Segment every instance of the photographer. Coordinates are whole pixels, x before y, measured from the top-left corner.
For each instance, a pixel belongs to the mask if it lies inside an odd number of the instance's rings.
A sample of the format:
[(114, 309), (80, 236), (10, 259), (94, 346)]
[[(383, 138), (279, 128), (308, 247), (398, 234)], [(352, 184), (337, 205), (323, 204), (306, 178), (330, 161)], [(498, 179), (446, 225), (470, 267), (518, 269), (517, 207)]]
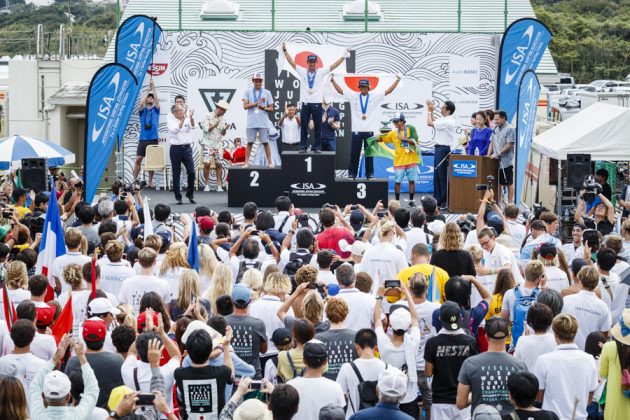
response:
[[(160, 115), (160, 107), (157, 92), (152, 77), (149, 82), (149, 87), (146, 95), (139, 105), (140, 132), (133, 172), (133, 180), (136, 181), (141, 168), (142, 161), (146, 155), (146, 150), (149, 145), (158, 145), (159, 140), (158, 135), (158, 130)], [(149, 187), (154, 189), (153, 179), (154, 171), (148, 171), (149, 175)]]
[[(615, 222), (615, 213), (613, 204), (609, 200), (601, 191), (601, 187), (597, 184), (593, 185), (586, 185), (586, 188), (581, 191), (578, 200), (578, 204), (575, 215), (575, 222), (584, 225), (590, 229), (595, 229), (605, 236), (613, 231)], [(595, 205), (592, 219), (585, 216), (587, 206), (587, 202), (592, 202), (597, 198), (602, 201)]]

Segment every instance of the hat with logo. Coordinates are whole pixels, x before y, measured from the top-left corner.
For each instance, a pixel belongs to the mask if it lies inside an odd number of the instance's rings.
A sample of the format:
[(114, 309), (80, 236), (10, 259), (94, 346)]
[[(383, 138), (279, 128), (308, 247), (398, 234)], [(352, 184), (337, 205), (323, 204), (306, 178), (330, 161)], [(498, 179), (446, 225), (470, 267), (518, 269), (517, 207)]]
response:
[(318, 59), (317, 55), (311, 54), (307, 56), (307, 62), (317, 62), (318, 60)]
[(168, 243), (171, 241), (172, 235), (171, 231), (166, 229), (164, 230), (158, 230), (155, 234), (160, 236), (163, 242), (164, 243)]
[(82, 335), (83, 339), (87, 342), (97, 342), (105, 339), (107, 332), (107, 327), (103, 319), (96, 317), (85, 320), (83, 326)]
[(211, 217), (207, 216), (202, 216), (197, 219), (197, 224), (198, 222), (199, 228), (203, 231), (210, 231), (214, 229), (214, 221)]
[(556, 257), (557, 253), (557, 250), (556, 246), (551, 243), (546, 242), (541, 244), (540, 243), (538, 250), (541, 257), (545, 259), (552, 260)]
[(215, 103), (216, 106), (225, 110), (229, 110), (229, 106), (228, 102), (222, 99)]
[(237, 409), (235, 410), (232, 418), (235, 420), (272, 420), (273, 416), (267, 405), (258, 399), (253, 398), (244, 401), (243, 403), (239, 405)]
[(449, 331), (454, 331), (461, 328), (461, 317), (459, 305), (457, 303), (450, 301), (445, 301), (440, 308), (440, 320), (443, 328)]
[(263, 75), (260, 73), (254, 73), (252, 77), (252, 80), (263, 80)]
[(406, 395), (408, 378), (407, 375), (400, 370), (391, 366), (389, 366), (379, 374), (377, 385), (380, 394), (393, 398), (400, 398)]
[(107, 404), (111, 411), (115, 411), (118, 407), (120, 403), (126, 395), (132, 394), (134, 391), (130, 388), (124, 385), (121, 385), (111, 390)]
[(481, 404), (475, 408), (472, 418), (474, 420), (501, 420), (502, 418), (498, 410), (494, 407), (490, 405), (485, 404)]
[(370, 88), (370, 81), (367, 79), (361, 79), (358, 84), (359, 89), (360, 88), (362, 87), (366, 87)]
[(213, 348), (221, 345), (223, 337), (222, 335), (204, 322), (199, 320), (195, 320), (190, 322), (181, 338), (181, 342), (185, 344), (190, 336), (193, 332), (199, 330), (203, 330), (207, 332), (212, 340)]
[(276, 346), (286, 346), (292, 342), (292, 338), (290, 330), (286, 328), (279, 328), (274, 331), (272, 335), (271, 340)]
[(349, 223), (355, 232), (357, 232), (363, 227), (365, 219), (365, 217), (361, 211), (359, 210), (353, 210), (350, 215), (349, 222)]
[[(147, 311), (142, 311), (144, 312), (140, 313), (137, 319), (137, 329), (140, 331), (144, 330), (146, 326), (147, 320)], [(158, 325), (158, 314), (157, 312), (153, 312), (152, 319), (153, 323), (153, 327)]]
[(303, 345), (303, 351), (304, 359), (307, 359), (316, 363), (322, 363), (327, 357), (327, 352), (325, 344), (319, 340), (315, 339), (312, 339)]
[(399, 307), (390, 313), (389, 320), (392, 329), (399, 331), (402, 330), (406, 330), (410, 327), (411, 323), (411, 315), (409, 309), (400, 305)]
[(493, 317), (486, 321), (485, 326), (486, 333), (488, 338), (500, 340), (508, 337), (509, 333), (508, 325), (508, 321), (501, 317)]
[(95, 298), (89, 303), (88, 308), (91, 314), (99, 315), (103, 314), (110, 313), (115, 316), (119, 315), (121, 311), (117, 308), (112, 305), (108, 298)]
[(36, 326), (39, 328), (44, 328), (52, 324), (54, 320), (54, 317), (56, 312), (55, 308), (47, 304), (41, 305), (36, 305), (36, 311), (37, 315)]
[(624, 309), (621, 316), (618, 318), (617, 323), (611, 330), (611, 334), (613, 338), (625, 345), (630, 345), (630, 308), (628, 309)]
[(394, 115), (391, 119), (392, 122), (405, 121), (406, 121), (404, 114), (401, 112), (395, 114)]
[(237, 283), (233, 288), (231, 296), (234, 302), (240, 301), (248, 303), (251, 300), (252, 292), (251, 288), (246, 285), (242, 283)]
[(319, 412), (319, 420), (345, 420), (346, 416), (342, 407), (330, 404), (321, 408)]
[(53, 370), (46, 375), (44, 379), (43, 389), (43, 393), (46, 399), (60, 399), (66, 396), (70, 393), (71, 387), (71, 383), (67, 375), (57, 370)]

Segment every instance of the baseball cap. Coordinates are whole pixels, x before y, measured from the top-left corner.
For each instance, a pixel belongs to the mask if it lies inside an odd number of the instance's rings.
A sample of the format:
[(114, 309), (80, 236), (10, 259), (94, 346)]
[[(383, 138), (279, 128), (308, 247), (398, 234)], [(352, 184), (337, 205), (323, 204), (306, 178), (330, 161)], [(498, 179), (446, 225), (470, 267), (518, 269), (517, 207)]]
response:
[(574, 275), (578, 274), (582, 267), (589, 265), (588, 261), (582, 258), (576, 258), (572, 261), (571, 266), (571, 270)]
[(308, 55), (307, 60), (308, 61), (310, 62), (315, 61), (315, 63), (318, 59), (317, 55), (311, 54), (312, 55)]
[(83, 339), (88, 342), (97, 342), (105, 339), (107, 331), (107, 327), (103, 319), (96, 317), (85, 320), (83, 326), (82, 335)]
[(71, 387), (71, 383), (67, 375), (57, 370), (55, 370), (48, 373), (44, 378), (43, 391), (45, 398), (52, 399), (59, 399), (66, 396), (70, 393)]
[(546, 225), (543, 221), (539, 220), (534, 220), (533, 222), (532, 220), (531, 226), (530, 226), (532, 230), (542, 231), (546, 231)]
[(207, 216), (202, 216), (204, 217), (199, 217), (197, 220), (199, 227), (202, 231), (209, 231), (214, 229), (214, 221), (211, 217)]
[(431, 232), (435, 235), (439, 235), (444, 230), (445, 226), (445, 222), (439, 219), (437, 219), (426, 225), (430, 232)]
[(486, 225), (494, 229), (498, 235), (502, 233), (504, 229), (502, 217), (495, 211), (488, 212), (488, 216), (486, 221)]
[(363, 226), (365, 218), (363, 214), (360, 210), (353, 210), (350, 215), (349, 222), (349, 223), (355, 232), (359, 231)]
[(12, 227), (8, 224), (4, 225), (0, 225), (0, 240), (5, 238), (7, 233), (11, 228)]
[(272, 420), (273, 416), (267, 405), (258, 399), (253, 398), (244, 401), (239, 407), (235, 410), (232, 418), (235, 420)]
[(319, 340), (315, 339), (312, 339), (303, 345), (303, 353), (304, 359), (308, 359), (314, 362), (318, 363), (322, 363), (327, 357), (327, 353), (325, 344)]
[(120, 310), (112, 305), (108, 298), (95, 298), (89, 303), (88, 307), (91, 314), (101, 314), (110, 313), (115, 316), (120, 314)]
[(111, 390), (107, 405), (108, 405), (109, 409), (113, 411), (117, 409), (118, 406), (125, 396), (134, 392), (132, 389), (124, 385), (121, 385)]
[(377, 385), (380, 394), (383, 395), (394, 398), (402, 398), (406, 393), (408, 380), (407, 375), (400, 370), (391, 366), (389, 366), (379, 374)]
[(486, 321), (485, 326), (486, 333), (488, 338), (495, 339), (502, 339), (507, 338), (509, 333), (508, 326), (508, 322), (504, 318), (498, 317), (493, 317)]
[(406, 330), (410, 327), (411, 323), (411, 315), (408, 309), (401, 306), (397, 309), (390, 313), (389, 320), (392, 329), (397, 330)]
[(344, 408), (330, 404), (321, 408), (319, 412), (319, 420), (345, 420), (345, 414), (343, 409)]
[(162, 238), (163, 243), (168, 243), (171, 241), (172, 235), (171, 231), (167, 230), (160, 230), (154, 233), (158, 235)]
[(461, 328), (461, 317), (459, 305), (454, 302), (450, 301), (445, 301), (440, 308), (440, 320), (442, 324), (442, 327), (449, 331), (454, 331)]
[(553, 244), (546, 242), (539, 245), (539, 253), (542, 258), (547, 259), (553, 260), (556, 256), (557, 254), (557, 250), (556, 248)]
[(352, 255), (361, 256), (363, 256), (366, 250), (367, 250), (367, 246), (365, 242), (361, 241), (355, 241), (352, 245), (350, 251)]
[(368, 79), (361, 79), (358, 84), (359, 88), (362, 87), (370, 87), (370, 83)]
[[(145, 329), (147, 320), (147, 311), (142, 311), (144, 312), (140, 313), (137, 319), (137, 328), (139, 331)], [(158, 325), (158, 314), (157, 312), (153, 312), (152, 321), (153, 319), (153, 325), (156, 326)]]
[(338, 285), (334, 283), (331, 283), (327, 285), (327, 288), (328, 296), (335, 296), (339, 293), (340, 289), (339, 285)]
[(251, 301), (252, 290), (246, 285), (241, 283), (237, 283), (233, 288), (231, 296), (234, 302), (240, 301), (247, 302)]
[(252, 80), (263, 80), (263, 76), (262, 74), (257, 72), (258, 73), (254, 73), (252, 77)]
[(272, 335), (271, 340), (276, 346), (284, 346), (290, 344), (292, 340), (291, 332), (286, 328), (279, 328), (274, 331)]
[(56, 310), (51, 306), (47, 304), (44, 304), (40, 306), (36, 306), (37, 317), (36, 324), (37, 328), (44, 328), (48, 326), (53, 323)]
[(402, 121), (406, 121), (404, 114), (401, 112), (395, 114), (394, 115), (391, 119), (392, 122)]
[(213, 344), (213, 348), (221, 345), (223, 337), (221, 334), (208, 325), (202, 321), (198, 320), (193, 320), (195, 321), (190, 322), (181, 338), (181, 342), (185, 344), (192, 333), (197, 330), (203, 330), (207, 332), (210, 336)]
[(499, 412), (495, 407), (485, 404), (481, 404), (475, 408), (472, 418), (474, 420), (501, 420), (502, 418)]

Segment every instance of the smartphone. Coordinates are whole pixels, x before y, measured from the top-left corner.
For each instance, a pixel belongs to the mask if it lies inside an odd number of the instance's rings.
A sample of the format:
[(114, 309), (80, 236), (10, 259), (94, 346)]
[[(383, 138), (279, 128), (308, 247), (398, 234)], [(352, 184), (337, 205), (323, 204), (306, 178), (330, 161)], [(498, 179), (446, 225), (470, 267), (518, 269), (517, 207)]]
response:
[(384, 288), (386, 289), (393, 288), (397, 288), (401, 287), (401, 283), (400, 280), (385, 280), (384, 284)]
[(196, 303), (196, 298), (195, 294), (191, 292), (191, 303), (194, 304)]
[(135, 405), (142, 406), (152, 406), (155, 399), (156, 395), (151, 393), (140, 393), (138, 396), (138, 400)]
[(378, 214), (377, 215), (379, 219), (381, 219), (387, 216), (387, 211), (380, 211), (376, 213)]
[(253, 230), (250, 234), (250, 236), (260, 236), (260, 231), (258, 230)]
[(254, 390), (261, 390), (263, 389), (263, 385), (262, 380), (252, 380), (249, 386), (249, 389)]

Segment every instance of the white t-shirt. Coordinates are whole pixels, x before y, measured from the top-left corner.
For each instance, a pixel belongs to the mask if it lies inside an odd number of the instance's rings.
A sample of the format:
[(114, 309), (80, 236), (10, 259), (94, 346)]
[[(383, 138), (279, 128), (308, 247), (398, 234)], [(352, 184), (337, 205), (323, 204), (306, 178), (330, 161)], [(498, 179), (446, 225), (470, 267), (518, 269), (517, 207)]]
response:
[(166, 281), (169, 286), (171, 295), (173, 299), (177, 299), (179, 291), (179, 280), (181, 273), (187, 268), (181, 267), (174, 267), (176, 268), (169, 269), (163, 274), (158, 274), (157, 277), (161, 279)]
[[(316, 103), (321, 105), (323, 101), (324, 87), (325, 82), (330, 71), (330, 67), (322, 68), (317, 69), (313, 75), (309, 73), (308, 69), (297, 65), (295, 69), (300, 77), (300, 102), (305, 103)], [(312, 89), (309, 85), (308, 80), (313, 76), (313, 82)]]
[(578, 329), (575, 338), (575, 342), (580, 349), (584, 349), (587, 336), (592, 332), (598, 331), (605, 332), (610, 330), (612, 321), (610, 311), (607, 305), (593, 292), (582, 290), (577, 293), (564, 297), (564, 302), (562, 312), (573, 315), (578, 320)]
[(525, 363), (529, 371), (533, 372), (535, 364), (539, 356), (555, 350), (557, 344), (553, 334), (548, 331), (547, 333), (539, 335), (536, 334), (522, 335), (519, 339), (515, 349), (514, 356)]
[(335, 275), (330, 271), (319, 271), (317, 277), (317, 282), (325, 283), (326, 285), (333, 284), (338, 285), (338, 282)]
[[(83, 290), (82, 291), (72, 292), (73, 300), (72, 298), (73, 320), (73, 333), (78, 334), (78, 333), (83, 322), (87, 317), (87, 306), (89, 298), (91, 294), (91, 289)], [(109, 301), (114, 307), (118, 305), (118, 298), (109, 292), (105, 292)], [(58, 301), (62, 307), (67, 303), (68, 297), (68, 293), (60, 295)]]
[[(139, 391), (143, 393), (150, 393), (150, 384), (152, 376), (150, 364), (138, 360), (135, 355), (127, 357), (121, 367), (121, 375), (124, 384), (136, 392), (134, 376), (134, 370), (137, 366), (137, 380), (140, 387)], [(180, 362), (175, 359), (170, 359), (167, 363), (159, 368), (163, 376), (166, 393), (166, 403), (171, 408), (173, 403), (172, 399), (173, 393), (168, 391), (173, 389), (174, 381), (174, 370), (180, 367)]]
[(583, 249), (581, 245), (577, 247), (572, 243), (568, 243), (561, 246), (561, 248), (566, 258), (569, 265), (571, 265), (573, 260), (577, 258), (582, 258), (583, 254)]
[(508, 233), (512, 238), (512, 245), (510, 248), (516, 249), (518, 253), (520, 250), (521, 246), (526, 236), (526, 229), (524, 225), (514, 220), (507, 220), (508, 229)]
[(432, 323), (432, 316), (434, 311), (440, 308), (441, 304), (438, 302), (432, 302), (428, 300), (420, 304), (415, 304), (415, 307), (419, 322), (420, 338), (417, 357), (416, 358), (416, 369), (419, 371), (424, 371), (425, 367), (425, 361), (424, 356), (426, 341), (438, 333)]
[(344, 407), (346, 404), (343, 391), (338, 383), (324, 377), (318, 378), (311, 378), (297, 377), (287, 382), (287, 384), (293, 386), (297, 391), (300, 397), (298, 410), (294, 417), (295, 419), (304, 420), (319, 420), (319, 413), (322, 407), (329, 405)]
[(364, 293), (355, 288), (348, 289), (341, 289), (336, 297), (343, 299), (348, 306), (348, 315), (344, 323), (345, 328), (357, 331), (363, 328), (372, 328), (373, 323), (374, 311), (376, 301), (374, 296), (370, 294)]
[[(165, 254), (158, 254), (156, 258), (156, 263), (153, 270), (153, 275), (157, 276), (159, 271), (159, 267), (160, 267), (165, 257)], [(137, 260), (132, 267), (138, 276), (141, 272), (142, 268), (139, 262)]]
[(506, 266), (506, 264), (510, 264), (512, 272), (517, 283), (519, 283), (523, 280), (519, 270), (518, 263), (514, 254), (505, 246), (499, 243), (496, 243), (491, 253), (484, 250), (483, 252), (484, 264), (485, 267), (492, 268), (497, 271)]
[[(425, 232), (422, 228), (413, 227), (409, 231), (405, 232), (406, 242), (405, 255), (408, 263), (411, 264), (412, 249), (415, 245), (420, 243), (423, 244), (430, 245), (432, 244), (433, 236), (430, 234)], [(431, 249), (431, 247), (428, 248)]]
[(587, 419), (586, 407), (589, 403), (588, 398), (589, 393), (595, 391), (598, 385), (597, 368), (594, 357), (582, 351), (574, 344), (561, 344), (555, 350), (549, 353), (541, 355), (537, 360), (533, 372), (539, 380), (539, 389), (545, 391), (543, 400), (542, 409), (553, 411), (563, 420), (571, 419), (576, 400), (578, 401), (574, 419)]
[[(56, 341), (52, 335), (36, 333), (30, 346), (31, 353), (35, 356), (45, 361), (49, 361), (55, 354), (57, 347)], [(15, 346), (9, 334), (4, 339), (2, 345), (2, 355), (8, 355), (14, 350)]]
[(121, 286), (118, 296), (118, 302), (130, 304), (134, 309), (135, 315), (139, 316), (140, 301), (143, 295), (148, 292), (155, 291), (161, 296), (164, 304), (167, 304), (171, 302), (172, 298), (169, 286), (165, 280), (152, 276), (137, 275), (126, 279)]
[(455, 129), (456, 129), (456, 124), (454, 116), (447, 116), (436, 120), (434, 122), (435, 135), (434, 140), (435, 145), (449, 146), (453, 149), (458, 146), (458, 141)]
[[(404, 344), (402, 344), (398, 347), (394, 346), (382, 327), (380, 327), (375, 329), (381, 360), (390, 365), (399, 369), (401, 369), (406, 363)], [(417, 384), (410, 381), (407, 382), (407, 393), (400, 403), (407, 403), (417, 399)], [(415, 348), (414, 360), (418, 358), (417, 350), (420, 344), (420, 333), (419, 328), (413, 327), (408, 330)]]
[[(266, 328), (268, 348), (266, 353), (260, 355), (263, 356), (269, 356), (278, 353), (277, 349), (272, 340), (272, 335), (276, 329), (285, 327), (283, 322), (278, 318), (277, 313), (283, 302), (281, 301), (279, 297), (271, 295), (266, 295), (261, 298), (251, 303), (249, 307), (249, 315), (263, 321)], [(292, 308), (289, 308), (288, 315), (294, 316)]]
[(404, 253), (390, 242), (380, 242), (365, 251), (362, 261), (362, 270), (370, 275), (373, 280), (372, 289), (372, 293), (375, 294), (378, 288), (383, 284), (385, 280), (394, 279), (401, 270), (408, 267), (407, 260)]
[[(300, 250), (300, 252), (292, 251), (288, 249), (283, 249), (280, 254), (280, 260), (278, 263), (279, 272), (283, 272), (285, 267), (288, 262), (290, 262), (291, 254), (293, 252), (303, 255), (305, 253)], [(313, 253), (308, 264), (313, 266), (317, 268), (318, 267), (317, 262), (317, 256)]]
[[(616, 293), (616, 289), (620, 282), (619, 276), (615, 273), (611, 271), (608, 275), (604, 275), (600, 274), (599, 286), (601, 294), (601, 299), (605, 302), (609, 309), (612, 307), (612, 302)], [(606, 287), (609, 286), (609, 288)]]
[[(286, 117), (283, 122), (282, 127), (282, 143), (287, 144), (296, 144), (300, 142), (300, 126), (297, 121), (297, 117), (290, 118)], [(291, 226), (289, 223), (289, 227)]]
[(275, 263), (275, 260), (272, 258), (265, 258), (261, 260), (262, 253), (266, 255), (262, 247), (261, 252), (258, 259), (245, 259), (241, 256), (242, 257), (233, 256), (229, 258), (229, 264), (233, 274), (232, 281), (235, 282), (237, 278), (240, 267), (241, 262), (244, 261), (247, 263), (246, 269), (255, 268), (256, 263), (260, 264), (259, 272), (264, 273), (267, 267), (271, 264)]
[[(380, 113), (378, 109), (385, 97), (384, 92), (370, 92), (369, 95), (361, 97), (361, 94), (353, 91), (344, 91), (343, 95), (350, 105), (351, 111), (352, 132), (377, 132), (380, 128)], [(361, 100), (366, 110), (365, 114), (366, 118), (364, 121), (362, 117), (364, 114), (361, 105)]]
[[(358, 409), (360, 402), (360, 396), (358, 391), (359, 381), (350, 363), (344, 363), (340, 369), (336, 381), (340, 385), (343, 392), (347, 395), (349, 399), (347, 404), (346, 419), (349, 419), (355, 412), (354, 408)], [(385, 370), (386, 366), (384, 362), (377, 358), (367, 359), (360, 359), (353, 360), (364, 381), (377, 381), (381, 372)]]
[[(7, 288), (9, 299), (12, 303), (15, 309), (22, 301), (31, 299), (31, 294), (29, 290), (19, 289), (11, 290)], [(0, 320), (5, 320), (4, 305), (4, 295), (0, 289)]]
[(116, 263), (108, 261), (100, 264), (101, 272), (100, 289), (105, 291), (117, 296), (123, 281), (127, 278), (135, 276), (136, 272), (131, 268), (126, 260), (122, 260)]
[(66, 254), (58, 257), (54, 260), (52, 272), (54, 277), (57, 277), (61, 283), (62, 293), (66, 292), (70, 287), (64, 280), (62, 273), (66, 265), (73, 263), (78, 264), (82, 267), (86, 263), (91, 262), (91, 258), (79, 252), (67, 252)]
[[(291, 216), (288, 211), (282, 211), (275, 215), (274, 218), (275, 224), (274, 228), (285, 234), (291, 229), (293, 220), (294, 220), (295, 216)], [(298, 143), (300, 139), (298, 134)], [(282, 226), (282, 229), (279, 228)], [(286, 218), (286, 223), (285, 221)]]
[(618, 260), (614, 267), (609, 271), (616, 273), (620, 278), (622, 272), (627, 269), (630, 268), (630, 264), (626, 263), (628, 262)]
[(25, 393), (28, 393), (30, 383), (39, 372), (44, 369), (48, 361), (45, 361), (37, 357), (31, 353), (26, 353), (22, 354), (8, 354), (0, 358), (2, 360), (12, 360), (16, 362), (21, 366), (19, 379), (23, 386)]
[(547, 287), (555, 290), (559, 292), (563, 289), (569, 287), (569, 282), (567, 274), (562, 270), (558, 267), (554, 266), (546, 266), (545, 271), (547, 283)]
[[(482, 284), (491, 295), (494, 293), (495, 283), (496, 285), (496, 279), (497, 275), (495, 274), (493, 275), (480, 275), (476, 277), (478, 281)], [(481, 302), (482, 298), (477, 288), (471, 285), (471, 295), (470, 299), (471, 303), (471, 308), (473, 308)]]

